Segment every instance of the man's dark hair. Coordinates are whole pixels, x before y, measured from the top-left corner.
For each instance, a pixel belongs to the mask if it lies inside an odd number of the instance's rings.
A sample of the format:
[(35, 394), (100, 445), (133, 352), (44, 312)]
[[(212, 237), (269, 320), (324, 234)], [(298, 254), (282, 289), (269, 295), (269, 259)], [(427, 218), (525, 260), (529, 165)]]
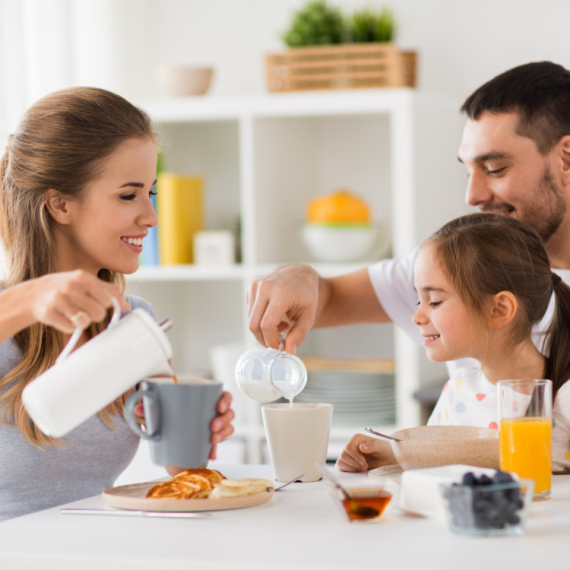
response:
[(544, 155), (565, 135), (570, 135), (570, 71), (560, 65), (547, 61), (530, 63), (513, 68), (497, 76), (479, 88), (466, 99), (460, 110), (472, 120), (478, 120), (484, 112), (497, 113), (518, 113), (519, 119), (517, 134), (530, 138), (535, 142), (540, 153)]

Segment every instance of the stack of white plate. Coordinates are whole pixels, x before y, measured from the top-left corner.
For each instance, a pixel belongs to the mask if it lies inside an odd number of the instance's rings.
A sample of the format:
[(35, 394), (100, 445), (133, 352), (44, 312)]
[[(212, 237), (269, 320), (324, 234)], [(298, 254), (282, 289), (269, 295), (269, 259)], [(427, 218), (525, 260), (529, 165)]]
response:
[(334, 405), (332, 422), (333, 426), (346, 426), (387, 425), (395, 423), (395, 386), (394, 373), (376, 372), (328, 370), (314, 371), (309, 370), (307, 384), (304, 390), (294, 400), (298, 402), (311, 402), (330, 403)]

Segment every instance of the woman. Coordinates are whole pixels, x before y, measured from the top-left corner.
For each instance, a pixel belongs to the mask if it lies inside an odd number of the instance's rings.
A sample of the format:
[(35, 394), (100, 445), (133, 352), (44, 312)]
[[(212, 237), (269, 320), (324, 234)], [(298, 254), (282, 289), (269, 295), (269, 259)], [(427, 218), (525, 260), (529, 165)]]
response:
[[(76, 326), (85, 328), (79, 346), (107, 327), (113, 297), (119, 300), (124, 312), (140, 306), (153, 314), (149, 304), (137, 297), (123, 298), (124, 274), (136, 271), (144, 237), (158, 222), (150, 200), (156, 183), (157, 143), (149, 117), (121, 97), (101, 89), (80, 87), (56, 92), (41, 99), (26, 112), (15, 133), (11, 135), (0, 165), (0, 235), (6, 248), (8, 267), (0, 296), (0, 520), (97, 494), (111, 485), (131, 461), (138, 447), (138, 438), (131, 433), (122, 416), (125, 394), (59, 441), (44, 435), (31, 421), (20, 400), (23, 388), (52, 365)], [(214, 420), (211, 458), (215, 458), (215, 444), (232, 434), (231, 396), (226, 392), (218, 403), (219, 416)]]

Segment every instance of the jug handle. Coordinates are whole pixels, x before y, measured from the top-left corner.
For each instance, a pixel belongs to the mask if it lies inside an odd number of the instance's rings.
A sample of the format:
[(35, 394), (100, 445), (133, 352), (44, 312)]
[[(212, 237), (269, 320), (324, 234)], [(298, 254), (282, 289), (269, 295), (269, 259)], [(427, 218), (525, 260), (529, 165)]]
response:
[[(77, 327), (74, 331), (66, 345), (54, 364), (58, 364), (68, 357), (70, 353), (71, 353), (82, 334), (84, 329), (81, 327)], [(112, 300), (114, 312), (107, 328), (107, 330), (111, 329), (117, 324), (121, 317), (121, 310), (119, 302), (114, 296)]]

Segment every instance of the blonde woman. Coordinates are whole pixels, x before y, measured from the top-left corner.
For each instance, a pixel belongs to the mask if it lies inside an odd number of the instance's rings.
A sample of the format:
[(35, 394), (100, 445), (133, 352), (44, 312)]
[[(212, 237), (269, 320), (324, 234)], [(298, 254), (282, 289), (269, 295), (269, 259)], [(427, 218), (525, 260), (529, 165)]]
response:
[[(123, 298), (124, 274), (136, 271), (144, 237), (158, 222), (150, 200), (154, 193), (157, 157), (156, 137), (148, 116), (118, 95), (97, 88), (74, 88), (53, 93), (37, 102), (26, 112), (15, 133), (9, 137), (8, 147), (0, 163), (0, 234), (7, 253), (8, 268), (0, 293), (0, 520), (6, 519), (96, 494), (111, 484), (132, 460), (139, 442), (122, 417), (125, 395), (58, 441), (46, 436), (31, 421), (21, 403), (22, 389), (53, 364), (76, 325), (85, 328), (80, 345), (106, 328), (113, 296), (120, 301), (124, 312), (140, 306), (153, 314), (149, 304), (136, 296)], [(231, 396), (225, 392), (218, 405), (219, 416), (213, 421), (212, 454), (215, 458), (215, 444), (232, 434)]]

